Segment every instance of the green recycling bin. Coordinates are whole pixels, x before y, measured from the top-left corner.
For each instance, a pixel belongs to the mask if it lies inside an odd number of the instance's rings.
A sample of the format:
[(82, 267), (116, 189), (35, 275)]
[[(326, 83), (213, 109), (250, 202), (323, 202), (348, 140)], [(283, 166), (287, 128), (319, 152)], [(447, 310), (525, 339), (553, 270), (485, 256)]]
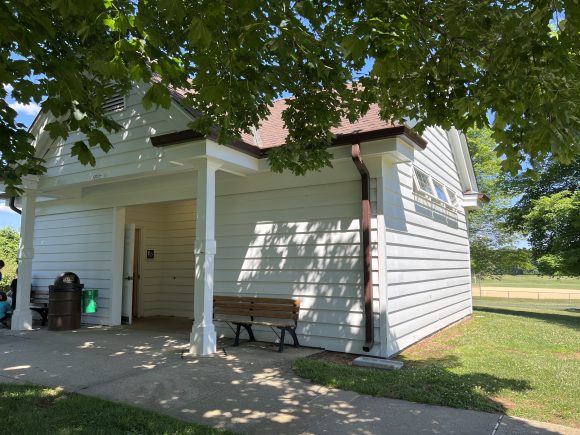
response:
[(82, 312), (88, 314), (97, 312), (98, 289), (84, 289), (82, 297)]

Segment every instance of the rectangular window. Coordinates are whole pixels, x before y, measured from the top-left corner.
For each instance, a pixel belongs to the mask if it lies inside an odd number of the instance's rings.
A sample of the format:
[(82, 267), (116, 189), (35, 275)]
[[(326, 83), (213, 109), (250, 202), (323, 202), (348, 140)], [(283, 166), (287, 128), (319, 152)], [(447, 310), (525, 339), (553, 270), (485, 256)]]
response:
[(433, 180), (433, 184), (436, 194), (437, 197), (441, 200), (447, 203), (449, 202), (449, 201), (446, 194), (444, 185), (440, 183), (437, 181)]
[(415, 170), (415, 174), (419, 189), (431, 195), (434, 195), (433, 190), (431, 186), (430, 180), (428, 175), (416, 169)]
[(447, 204), (446, 208), (448, 209), (451, 207), (460, 208), (460, 200), (456, 193), (442, 182), (436, 180), (426, 173), (416, 168), (413, 168), (414, 190), (425, 195), (426, 194), (434, 203), (443, 203)]
[(448, 196), (452, 205), (456, 207), (459, 207), (459, 201), (457, 196), (453, 191), (448, 188), (446, 188)]

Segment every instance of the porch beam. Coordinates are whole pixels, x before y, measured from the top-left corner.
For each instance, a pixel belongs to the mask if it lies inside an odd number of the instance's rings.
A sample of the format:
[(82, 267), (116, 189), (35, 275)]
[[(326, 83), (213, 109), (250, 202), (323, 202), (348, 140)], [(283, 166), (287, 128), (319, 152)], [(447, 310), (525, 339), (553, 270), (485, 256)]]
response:
[(195, 252), (194, 316), (194, 320), (190, 337), (190, 353), (195, 355), (204, 356), (215, 353), (217, 344), (215, 328), (213, 322), (214, 261), (216, 252), (215, 229), (215, 196), (216, 172), (222, 165), (221, 161), (210, 159), (206, 159), (198, 164), (197, 169), (196, 227)]
[(31, 192), (27, 192), (22, 195), (21, 222), (21, 234), (20, 245), (18, 255), (18, 277), (17, 284), (16, 305), (15, 310), (12, 316), (11, 330), (32, 330), (32, 316), (30, 308), (30, 303), (32, 272), (32, 262), (34, 254), (33, 245), (33, 240), (35, 220), (36, 200), (36, 195)]

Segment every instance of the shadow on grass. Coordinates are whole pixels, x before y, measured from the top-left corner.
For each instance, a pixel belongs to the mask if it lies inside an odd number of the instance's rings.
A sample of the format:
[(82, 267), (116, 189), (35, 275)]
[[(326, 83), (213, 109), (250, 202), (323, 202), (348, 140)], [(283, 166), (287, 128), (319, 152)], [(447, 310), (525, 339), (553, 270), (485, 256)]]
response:
[(557, 324), (574, 329), (580, 329), (580, 317), (570, 314), (562, 313), (564, 314), (559, 314), (528, 311), (524, 310), (487, 307), (478, 306), (473, 308), (476, 311), (524, 317), (535, 319)]
[(3, 416), (2, 426), (14, 434), (108, 434), (123, 433), (156, 434), (161, 433), (203, 435), (229, 434), (232, 433), (195, 424), (187, 423), (167, 416), (121, 404), (82, 395), (66, 392), (59, 388), (28, 385), (0, 384), (0, 412)]
[(504, 389), (519, 392), (532, 390), (528, 380), (502, 378), (485, 373), (473, 373), (459, 374), (451, 370), (460, 365), (455, 357), (447, 357), (443, 359), (427, 359), (418, 364), (412, 364), (399, 371), (388, 371), (373, 369), (366, 369), (309, 358), (299, 359), (294, 362), (293, 369), (298, 375), (318, 384), (340, 389), (349, 390), (368, 395), (406, 400), (420, 403), (435, 404), (459, 408), (504, 413), (512, 404), (497, 397)]

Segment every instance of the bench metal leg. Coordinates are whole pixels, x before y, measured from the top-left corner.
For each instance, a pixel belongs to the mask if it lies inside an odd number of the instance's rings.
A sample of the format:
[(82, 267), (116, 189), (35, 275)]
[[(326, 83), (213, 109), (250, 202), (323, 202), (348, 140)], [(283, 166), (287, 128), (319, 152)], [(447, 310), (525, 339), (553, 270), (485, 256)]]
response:
[(30, 309), (33, 311), (37, 312), (42, 318), (41, 322), (41, 326), (45, 326), (47, 322), (48, 312), (48, 308), (31, 307)]
[(48, 309), (40, 311), (40, 315), (42, 316), (41, 326), (45, 326), (47, 324), (48, 310)]
[(288, 330), (292, 337), (294, 343), (294, 347), (296, 347), (296, 348), (300, 346), (298, 340), (295, 330), (295, 328), (288, 328)]
[(249, 341), (251, 342), (255, 342), (256, 340), (254, 334), (253, 335), (252, 325), (243, 325), (247, 331), (249, 336)]
[(280, 337), (280, 342), (278, 352), (282, 352), (283, 351), (284, 343), (286, 328), (280, 328), (281, 332)]
[(239, 339), (241, 330), (241, 326), (242, 325), (238, 324), (236, 326), (236, 334), (234, 344), (234, 346), (239, 346)]

